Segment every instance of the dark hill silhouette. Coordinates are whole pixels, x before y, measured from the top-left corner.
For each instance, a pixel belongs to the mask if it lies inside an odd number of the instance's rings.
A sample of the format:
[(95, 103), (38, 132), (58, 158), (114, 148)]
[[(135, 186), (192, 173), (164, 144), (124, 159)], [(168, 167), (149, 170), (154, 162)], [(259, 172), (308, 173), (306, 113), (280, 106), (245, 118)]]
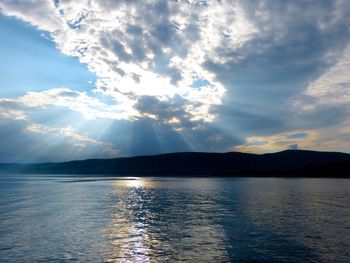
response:
[(108, 159), (94, 159), (56, 163), (22, 164), (0, 164), (0, 173), (47, 174), (75, 174), (116, 175), (159, 176), (169, 176), (174, 175), (179, 176), (204, 175), (227, 176), (303, 176), (326, 177), (350, 177), (350, 154), (331, 152), (322, 152), (298, 150), (289, 150), (281, 152), (264, 154), (260, 155), (236, 152), (220, 153), (205, 153), (193, 152), (173, 153), (150, 156), (143, 156)]

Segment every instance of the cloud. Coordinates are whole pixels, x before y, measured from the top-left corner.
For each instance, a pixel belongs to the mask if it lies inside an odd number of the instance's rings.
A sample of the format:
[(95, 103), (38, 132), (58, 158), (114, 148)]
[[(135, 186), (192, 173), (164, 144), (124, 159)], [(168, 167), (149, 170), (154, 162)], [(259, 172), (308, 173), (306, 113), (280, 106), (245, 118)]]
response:
[(290, 145), (289, 145), (287, 149), (290, 150), (298, 150), (299, 148), (298, 144), (292, 144)]
[(13, 119), (18, 120), (22, 120), (26, 119), (26, 115), (24, 111), (13, 101), (8, 99), (0, 99), (0, 118)]
[[(327, 1), (293, 1), (293, 3), (277, 3), (273, 1), (142, 1), (79, 1), (64, 1), (2, 1), (0, 8), (4, 14), (14, 16), (50, 33), (59, 50), (66, 55), (78, 57), (98, 77), (95, 92), (111, 97), (116, 105), (121, 105), (123, 118), (133, 119), (147, 115), (137, 112), (138, 102), (144, 96), (152, 96), (159, 100), (174, 104), (179, 96), (186, 102), (185, 113), (191, 120), (200, 120), (213, 121), (216, 116), (212, 111), (224, 103), (233, 103), (233, 112), (242, 100), (264, 110), (264, 119), (274, 119), (274, 122), (283, 124), (274, 113), (276, 108), (280, 111), (286, 110), (270, 100), (290, 102), (291, 98), (303, 92), (307, 84), (337, 58), (336, 50), (342, 49), (348, 40), (347, 36), (350, 10), (350, 5), (342, 1), (331, 2)], [(320, 86), (317, 81), (307, 89), (306, 94), (313, 94), (313, 87), (317, 92)], [(341, 100), (337, 92), (335, 99)], [(331, 80), (338, 78), (332, 74)]]
[(61, 23), (62, 21), (55, 10), (55, 6), (54, 1), (32, 0), (14, 0), (16, 1), (8, 0), (4, 0), (0, 2), (0, 9), (5, 15), (10, 16), (14, 16), (32, 24), (42, 30), (48, 31), (54, 33), (61, 30)]
[[(31, 92), (14, 99), (1, 99), (0, 104), (0, 118), (27, 120), (33, 117), (33, 111), (58, 107), (65, 115), (68, 111), (81, 114), (85, 123), (108, 121), (110, 131), (102, 130), (100, 135), (108, 140), (112, 138), (123, 155), (185, 150), (237, 150), (258, 152), (283, 150), (292, 145), (307, 149), (346, 149), (338, 138), (347, 138), (349, 109), (350, 5), (347, 1), (312, 0), (308, 1), (277, 2), (272, 0), (253, 1), (116, 1), (108, 0), (72, 1), (68, 0), (48, 1), (33, 0), (25, 1), (0, 1), (0, 11), (6, 15), (16, 17), (48, 33), (60, 52), (66, 55), (76, 57), (98, 76), (94, 90), (86, 92), (77, 91), (67, 88), (56, 88), (39, 92)], [(64, 130), (57, 129), (46, 132), (64, 135)], [(113, 133), (122, 127), (126, 135)]]
[(295, 150), (301, 148), (309, 149), (310, 145), (309, 142), (319, 137), (321, 135), (317, 132), (313, 131), (298, 131), (294, 132), (290, 132), (272, 135), (270, 136), (254, 136), (246, 138), (245, 144), (238, 145), (234, 148), (235, 150), (245, 152), (261, 153), (270, 152), (274, 152), (281, 151), (287, 149), (293, 149)]
[[(208, 114), (199, 119), (194, 119), (199, 116), (196, 114), (192, 114), (187, 111), (188, 101), (179, 96), (173, 99), (172, 101), (162, 100), (156, 97), (150, 96), (141, 96), (134, 107), (145, 117), (162, 122), (165, 124), (169, 124), (173, 126), (175, 130), (177, 129), (181, 130), (183, 126), (189, 128), (196, 126), (204, 121), (210, 121), (211, 116)], [(198, 107), (204, 106), (200, 104)]]
[[(226, 91), (222, 104), (215, 106), (213, 111), (217, 117), (216, 123), (229, 124), (240, 134), (244, 134), (247, 138), (254, 137), (268, 137), (297, 130), (318, 130), (342, 124), (348, 119), (349, 108), (346, 104), (347, 96), (346, 85), (348, 73), (346, 55), (350, 39), (349, 34), (350, 5), (344, 1), (295, 1), (288, 3), (278, 3), (274, 1), (241, 1), (241, 5), (248, 20), (253, 23), (258, 33), (233, 52), (223, 47), (222, 51), (226, 59), (224, 64), (209, 58), (203, 64), (206, 69), (215, 75), (215, 79), (225, 87)], [(329, 75), (329, 71), (338, 72)]]
[(327, 151), (333, 151), (348, 152), (350, 145), (350, 124), (348, 120), (335, 125), (333, 125), (326, 128), (323, 127), (319, 128), (313, 128), (309, 130), (290, 131), (288, 132), (263, 136), (254, 136), (246, 138), (245, 142), (232, 148), (237, 151), (257, 153), (275, 152), (293, 148), (310, 150)]
[(336, 60), (335, 64), (329, 68), (321, 75), (316, 79), (311, 82), (308, 86), (304, 94), (312, 98), (313, 102), (304, 106), (303, 107), (303, 102), (299, 102), (297, 105), (302, 107), (306, 110), (311, 109), (324, 105), (337, 105), (348, 104), (350, 101), (350, 77), (349, 73), (350, 65), (350, 43)]
[[(120, 104), (107, 104), (102, 102), (101, 100), (89, 95), (85, 92), (74, 91), (67, 88), (56, 88), (40, 92), (28, 92), (24, 96), (13, 99), (0, 99), (0, 106), (3, 110), (1, 114), (11, 116), (15, 118), (25, 118), (25, 112), (33, 108), (45, 108), (55, 106), (60, 107), (81, 113), (85, 119), (92, 119), (101, 118), (118, 120), (119, 119), (130, 119), (138, 117), (139, 113), (135, 110), (129, 109), (128, 105)], [(6, 103), (8, 106), (4, 107)]]
[[(205, 60), (210, 59), (223, 63), (226, 59), (219, 49), (225, 48), (233, 51), (241, 46), (257, 33), (255, 26), (247, 18), (239, 3), (205, 1), (119, 1), (115, 3), (108, 1), (31, 1), (2, 1), (0, 8), (4, 14), (16, 17), (50, 33), (59, 50), (66, 55), (78, 57), (82, 63), (87, 63), (89, 70), (97, 74), (96, 92), (112, 97), (116, 104), (128, 105), (124, 109), (129, 119), (135, 115), (135, 103), (141, 96), (154, 96), (170, 103), (180, 95), (188, 104), (184, 109), (191, 118), (209, 120), (205, 115), (210, 115), (211, 107), (220, 103), (226, 90), (202, 64)], [(193, 87), (194, 82), (205, 79), (205, 85)]]
[(46, 126), (42, 124), (34, 123), (24, 120), (0, 119), (0, 158), (1, 162), (33, 162), (64, 161), (77, 159), (98, 158), (109, 158), (117, 156), (119, 153), (118, 149), (110, 143), (94, 139), (82, 133), (77, 132), (70, 127), (62, 128), (55, 128)]
[[(17, 126), (24, 121), (26, 126), (21, 128), (21, 132), (14, 132), (12, 136), (22, 136), (35, 145), (53, 150), (65, 146), (74, 153), (81, 153), (76, 158), (80, 159), (90, 156), (91, 151), (96, 151), (97, 156), (105, 156), (109, 157), (164, 153), (176, 151), (220, 151), (241, 143), (242, 139), (203, 120), (191, 120), (192, 116), (188, 116), (185, 110), (187, 106), (186, 101), (180, 97), (170, 102), (153, 96), (143, 96), (138, 99), (135, 108), (142, 116), (131, 121), (126, 118), (117, 118), (113, 108), (106, 105), (99, 107), (101, 102), (89, 96), (84, 92), (73, 91), (66, 88), (60, 88), (39, 92), (30, 92), (23, 96), (15, 99), (3, 99), (2, 102), (7, 104), (6, 115), (11, 114), (15, 109), (26, 113), (24, 120), (9, 118), (9, 125)], [(70, 156), (60, 156), (54, 151), (46, 156), (32, 156), (38, 161), (49, 160), (45, 157), (61, 160)], [(8, 138), (4, 137), (0, 143), (8, 144)], [(32, 149), (30, 143), (26, 141), (23, 145)], [(17, 157), (21, 160), (27, 160), (26, 157)], [(84, 148), (89, 150), (83, 153)]]

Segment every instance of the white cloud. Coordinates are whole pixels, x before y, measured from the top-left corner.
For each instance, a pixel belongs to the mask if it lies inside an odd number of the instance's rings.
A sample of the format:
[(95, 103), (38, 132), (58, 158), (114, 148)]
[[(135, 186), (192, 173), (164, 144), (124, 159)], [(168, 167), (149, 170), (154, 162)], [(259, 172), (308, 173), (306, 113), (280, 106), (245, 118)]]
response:
[(83, 92), (74, 91), (67, 88), (57, 88), (39, 92), (29, 92), (25, 95), (16, 99), (10, 101), (17, 103), (26, 107), (35, 107), (58, 106), (67, 108), (73, 111), (79, 112), (87, 119), (105, 118), (110, 119), (127, 119), (138, 116), (138, 112), (132, 109), (133, 108), (128, 109), (128, 105), (122, 104), (106, 104), (97, 99), (90, 96)]
[(310, 83), (306, 90), (305, 94), (314, 98), (315, 100), (315, 106), (324, 104), (329, 105), (337, 105), (346, 104), (350, 103), (350, 76), (349, 72), (350, 66), (350, 45), (344, 50), (342, 55), (338, 58), (337, 62), (318, 78)]
[[(252, 22), (250, 22), (240, 5), (231, 1), (86, 1), (72, 1), (68, 0), (56, 1), (19, 1), (1, 1), (0, 8), (5, 15), (14, 16), (50, 33), (59, 50), (66, 55), (78, 57), (81, 62), (87, 64), (90, 71), (95, 73), (98, 78), (94, 91), (111, 97), (115, 100), (116, 110), (105, 110), (102, 117), (124, 118), (129, 119), (144, 116), (135, 109), (136, 102), (143, 96), (154, 96), (161, 100), (170, 102), (179, 96), (187, 101), (186, 111), (190, 120), (212, 121), (215, 116), (210, 113), (212, 106), (221, 104), (226, 89), (215, 78), (214, 74), (205, 69), (202, 65), (207, 59), (220, 63), (226, 63), (226, 55), (219, 51), (230, 52), (236, 50), (253, 37), (258, 31)], [(91, 117), (101, 117), (99, 112), (92, 110), (86, 104), (91, 103), (92, 107), (105, 106), (96, 100), (84, 97), (84, 93), (79, 95), (80, 105), (74, 106), (69, 99), (52, 99), (51, 90), (48, 95), (42, 92), (40, 96), (48, 96), (46, 102), (84, 112)], [(26, 105), (38, 106), (43, 104), (37, 100), (29, 101), (39, 93), (30, 93), (21, 99)], [(199, 79), (203, 84), (196, 84)]]
[(14, 16), (24, 21), (28, 22), (42, 30), (47, 31), (51, 33), (55, 33), (62, 30), (62, 20), (55, 9), (54, 1), (38, 0), (2, 0), (0, 3), (0, 9), (5, 15), (10, 16)]

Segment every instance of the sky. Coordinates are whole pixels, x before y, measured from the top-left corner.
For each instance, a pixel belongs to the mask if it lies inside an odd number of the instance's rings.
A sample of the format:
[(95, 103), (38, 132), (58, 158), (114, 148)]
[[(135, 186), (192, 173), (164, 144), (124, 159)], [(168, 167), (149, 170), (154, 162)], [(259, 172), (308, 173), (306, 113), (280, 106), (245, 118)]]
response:
[(224, 152), (235, 151), (258, 153), (274, 152), (289, 149), (350, 152), (350, 2), (346, 0), (296, 0), (292, 1), (256, 0), (207, 1), (183, 0), (164, 1), (160, 0), (84, 0), (80, 1), (62, 0), (0, 0), (0, 162), (40, 162), (95, 158), (107, 158), (186, 151)]

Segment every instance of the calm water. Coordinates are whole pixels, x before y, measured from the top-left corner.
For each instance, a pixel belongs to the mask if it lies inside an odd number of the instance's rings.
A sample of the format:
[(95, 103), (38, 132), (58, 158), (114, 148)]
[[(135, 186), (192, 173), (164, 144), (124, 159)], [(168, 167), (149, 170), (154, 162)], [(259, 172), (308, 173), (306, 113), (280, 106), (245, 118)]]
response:
[(30, 176), (2, 176), (0, 178), (0, 262), (175, 262), (179, 261), (198, 262), (350, 262), (350, 180), (342, 179), (264, 179), (242, 178), (238, 179), (150, 178), (89, 178)]

